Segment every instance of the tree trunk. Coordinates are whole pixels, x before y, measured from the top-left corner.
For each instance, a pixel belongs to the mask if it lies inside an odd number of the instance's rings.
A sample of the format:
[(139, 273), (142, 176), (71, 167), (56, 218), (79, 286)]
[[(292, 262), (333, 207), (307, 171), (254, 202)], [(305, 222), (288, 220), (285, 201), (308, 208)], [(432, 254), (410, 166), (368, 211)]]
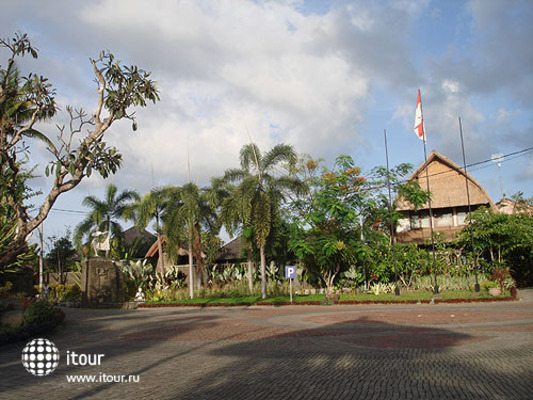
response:
[(249, 247), (248, 250), (248, 281), (250, 294), (254, 293), (253, 292), (253, 272), (252, 251), (251, 247)]
[(267, 295), (266, 284), (266, 262), (265, 249), (265, 245), (262, 245), (260, 248), (261, 269), (261, 291), (262, 299), (265, 299)]
[(164, 275), (165, 271), (165, 263), (163, 251), (162, 246), (159, 217), (159, 213), (157, 211), (156, 218), (156, 228), (157, 234), (158, 258), (158, 262), (156, 270), (157, 269), (159, 269)]
[(161, 237), (159, 232), (157, 233), (157, 237), (158, 255), (157, 270), (161, 271), (164, 275), (165, 270), (165, 266), (164, 268), (165, 262), (162, 248)]
[(111, 217), (108, 217), (107, 236), (109, 240), (109, 248), (106, 248), (105, 253), (105, 258), (109, 258), (110, 250), (111, 240), (110, 242), (111, 230), (110, 232), (111, 228), (110, 227)]
[(192, 252), (193, 252), (192, 246), (192, 242), (193, 241), (189, 240), (188, 252), (189, 260), (189, 285), (190, 299), (194, 299), (194, 277), (193, 260), (193, 256)]
[(202, 258), (202, 254), (203, 246), (200, 233), (200, 227), (199, 223), (195, 223), (193, 232), (194, 238), (193, 248), (194, 253), (194, 257), (196, 260), (196, 269), (197, 289), (200, 290), (203, 282), (205, 281), (205, 268), (204, 261)]
[(340, 266), (339, 268), (337, 268), (335, 272), (331, 271), (332, 270), (328, 271), (327, 275), (323, 276), (323, 278), (326, 284), (326, 289), (328, 294), (333, 293), (334, 281), (336, 276), (340, 270)]

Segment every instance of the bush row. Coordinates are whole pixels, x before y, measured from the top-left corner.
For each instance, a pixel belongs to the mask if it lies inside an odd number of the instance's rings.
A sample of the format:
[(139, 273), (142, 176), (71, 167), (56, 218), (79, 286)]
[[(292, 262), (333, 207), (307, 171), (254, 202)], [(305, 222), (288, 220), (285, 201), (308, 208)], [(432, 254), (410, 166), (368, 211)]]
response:
[(22, 326), (18, 328), (0, 331), (0, 345), (11, 343), (21, 340), (24, 340), (51, 330), (61, 323), (65, 317), (64, 312), (49, 302), (45, 301), (39, 301), (27, 306), (23, 313), (23, 322)]

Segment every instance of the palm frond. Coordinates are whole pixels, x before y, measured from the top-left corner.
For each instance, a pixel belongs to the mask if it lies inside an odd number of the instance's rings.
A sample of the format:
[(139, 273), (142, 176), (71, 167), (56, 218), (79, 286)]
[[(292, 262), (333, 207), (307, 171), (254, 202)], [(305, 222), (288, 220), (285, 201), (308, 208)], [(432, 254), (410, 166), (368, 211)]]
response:
[(255, 169), (257, 172), (261, 172), (261, 164), (262, 166), (261, 159), (262, 159), (260, 150), (255, 143), (250, 143), (245, 145), (241, 148), (240, 155), (240, 162), (241, 168), (245, 171), (249, 172), (251, 169)]
[(271, 202), (269, 197), (265, 192), (260, 192), (255, 196), (252, 208), (252, 224), (255, 234), (256, 242), (258, 246), (264, 246), (271, 229)]
[(273, 168), (277, 166), (281, 163), (286, 163), (291, 166), (295, 165), (297, 160), (297, 156), (292, 146), (287, 144), (279, 144), (274, 147), (266, 154), (262, 160), (262, 167), (263, 171), (269, 171)]

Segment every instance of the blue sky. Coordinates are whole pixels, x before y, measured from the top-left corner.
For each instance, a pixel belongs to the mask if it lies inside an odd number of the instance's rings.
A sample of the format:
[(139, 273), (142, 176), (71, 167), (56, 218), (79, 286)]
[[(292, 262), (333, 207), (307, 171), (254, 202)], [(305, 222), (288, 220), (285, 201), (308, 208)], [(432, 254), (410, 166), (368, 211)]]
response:
[[(189, 137), (192, 177), (201, 184), (237, 165), (239, 149), (249, 141), (247, 131), (263, 150), (282, 142), (292, 144), (298, 152), (326, 159), (329, 164), (339, 154), (350, 154), (365, 171), (384, 163), (383, 130), (387, 129), (391, 165), (407, 161), (417, 167), (423, 160), (423, 146), (413, 132), (417, 88), (421, 89), (429, 152), (433, 148), (462, 165), (457, 117), (462, 119), (469, 164), (491, 159), (491, 154), (508, 154), (532, 147), (533, 99), (533, 1), (508, 0), (284, 1), (116, 1), (106, 0), (77, 2), (53, 0), (40, 7), (32, 0), (3, 3), (0, 19), (0, 36), (7, 37), (18, 31), (27, 32), (40, 52), (39, 60), (24, 60), (20, 65), (23, 72), (33, 71), (48, 77), (57, 89), (61, 109), (69, 104), (89, 110), (95, 107), (95, 88), (89, 58), (108, 48), (122, 61), (150, 70), (161, 92), (161, 102), (136, 112), (140, 130), (132, 133), (128, 122), (115, 124), (107, 137), (124, 154), (124, 167), (108, 181), (93, 176), (72, 192), (63, 195), (45, 223), (46, 234), (62, 235), (66, 224), (72, 228), (83, 218), (81, 200), (89, 194), (101, 196), (108, 182), (145, 193), (155, 184), (184, 184), (187, 179), (187, 141)], [(509, 195), (521, 191), (528, 197), (533, 196), (533, 151), (505, 159), (501, 168), (504, 192)], [(497, 165), (491, 161), (471, 169), (472, 175), (486, 188), (494, 201), (501, 199)], [(54, 123), (66, 123), (64, 111), (53, 122), (40, 127), (53, 137), (57, 132)], [(31, 153), (44, 170), (46, 155), (42, 148)], [(42, 176), (31, 183), (35, 188), (46, 191), (48, 183)], [(5, 61), (5, 53), (0, 53), (0, 65)]]

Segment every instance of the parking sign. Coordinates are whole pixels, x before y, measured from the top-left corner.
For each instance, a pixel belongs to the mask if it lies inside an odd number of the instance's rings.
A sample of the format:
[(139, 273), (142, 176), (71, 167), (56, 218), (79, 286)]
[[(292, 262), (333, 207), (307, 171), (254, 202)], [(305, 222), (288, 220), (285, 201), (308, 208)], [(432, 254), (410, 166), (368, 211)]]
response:
[(296, 267), (294, 266), (286, 266), (285, 269), (285, 275), (286, 279), (296, 279)]

